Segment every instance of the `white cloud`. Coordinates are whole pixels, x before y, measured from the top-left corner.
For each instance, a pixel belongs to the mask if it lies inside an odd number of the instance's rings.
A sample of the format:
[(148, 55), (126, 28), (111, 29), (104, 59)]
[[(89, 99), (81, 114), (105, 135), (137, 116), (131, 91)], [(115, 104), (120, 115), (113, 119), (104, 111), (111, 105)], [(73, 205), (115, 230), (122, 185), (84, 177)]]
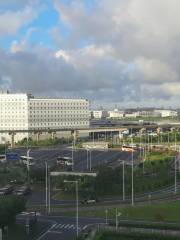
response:
[(16, 34), (19, 29), (24, 25), (26, 25), (36, 18), (38, 14), (39, 9), (37, 9), (33, 6), (35, 5), (26, 5), (24, 8), (16, 10), (11, 10), (7, 9), (1, 12), (0, 13), (0, 37), (8, 35), (11, 35)]

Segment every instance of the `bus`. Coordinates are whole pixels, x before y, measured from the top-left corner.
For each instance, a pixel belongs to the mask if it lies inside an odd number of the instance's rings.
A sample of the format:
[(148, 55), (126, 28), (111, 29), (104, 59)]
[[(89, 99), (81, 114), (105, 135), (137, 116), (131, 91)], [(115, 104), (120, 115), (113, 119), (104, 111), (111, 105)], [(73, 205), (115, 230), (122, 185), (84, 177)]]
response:
[(5, 154), (1, 154), (0, 157), (0, 161), (1, 163), (6, 162), (6, 155)]
[(57, 164), (63, 166), (72, 166), (73, 165), (72, 158), (67, 156), (58, 156), (57, 159)]
[(21, 156), (20, 157), (20, 163), (22, 163), (28, 165), (29, 163), (29, 166), (34, 166), (35, 164), (35, 159), (33, 157)]
[(138, 149), (137, 148), (136, 146), (124, 145), (123, 145), (121, 149), (122, 151), (127, 152), (134, 152)]

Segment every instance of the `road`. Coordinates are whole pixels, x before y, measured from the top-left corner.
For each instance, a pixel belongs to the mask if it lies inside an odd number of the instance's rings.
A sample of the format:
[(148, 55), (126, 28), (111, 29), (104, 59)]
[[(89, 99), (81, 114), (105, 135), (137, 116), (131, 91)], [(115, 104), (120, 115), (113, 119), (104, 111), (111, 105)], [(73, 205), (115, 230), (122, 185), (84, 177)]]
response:
[[(74, 217), (52, 216), (54, 215), (50, 216), (41, 215), (37, 217), (39, 222), (40, 221), (45, 221), (50, 222), (50, 225), (48, 229), (44, 232), (39, 235), (35, 240), (71, 240), (75, 239), (76, 235), (76, 218)], [(79, 218), (79, 233), (85, 232), (89, 227), (98, 224), (105, 223), (105, 220), (101, 218), (88, 218), (83, 217)], [(17, 221), (21, 221), (21, 224), (23, 219), (24, 223), (26, 222), (26, 217), (20, 215), (17, 217)]]
[[(108, 150), (92, 150), (91, 153), (91, 164), (92, 168), (97, 166), (99, 165), (106, 164), (114, 168), (121, 164), (121, 161), (124, 160), (127, 165), (130, 165), (131, 161), (131, 153), (127, 152), (123, 152), (119, 150), (112, 150), (106, 149)], [(45, 166), (45, 161), (47, 161), (50, 166), (56, 166), (56, 161), (58, 156), (65, 156), (72, 157), (72, 149), (66, 145), (66, 146), (53, 147), (45, 149), (46, 148), (38, 149), (31, 149), (30, 153), (30, 157), (34, 157), (34, 158), (36, 162), (36, 167), (40, 167), (41, 168)], [(73, 160), (74, 158), (74, 170), (77, 171), (89, 171), (90, 161), (90, 152), (88, 155), (88, 165), (87, 162), (87, 151), (82, 149), (78, 149), (80, 150), (74, 150), (73, 155), (74, 155)], [(26, 149), (16, 149), (12, 151), (17, 153), (21, 156), (22, 155), (27, 155)], [(136, 153), (138, 152), (134, 153), (134, 164), (138, 164), (138, 153)]]

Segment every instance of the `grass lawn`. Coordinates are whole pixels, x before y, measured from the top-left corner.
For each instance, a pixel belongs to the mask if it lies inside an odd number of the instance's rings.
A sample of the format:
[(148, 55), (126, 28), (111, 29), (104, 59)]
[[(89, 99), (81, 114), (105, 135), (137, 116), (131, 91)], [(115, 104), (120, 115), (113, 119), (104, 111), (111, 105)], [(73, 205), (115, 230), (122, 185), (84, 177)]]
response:
[(180, 238), (180, 237), (178, 237), (162, 236), (155, 234), (149, 234), (127, 233), (121, 233), (107, 232), (97, 233), (93, 240), (179, 240)]
[[(123, 208), (119, 207), (118, 210), (121, 214), (121, 215), (120, 219), (137, 220), (161, 221), (176, 222), (180, 223), (180, 202), (176, 200), (176, 202), (165, 203), (148, 205), (143, 206), (125, 207)], [(80, 211), (80, 216), (96, 217), (100, 217), (105, 218), (105, 210), (97, 210), (91, 211), (93, 210), (89, 211)], [(115, 208), (113, 208), (108, 210), (108, 218), (115, 219)], [(73, 213), (68, 213), (66, 214), (74, 216), (76, 212), (71, 212)]]
[(76, 196), (74, 192), (70, 193), (70, 192), (67, 193), (63, 191), (59, 191), (53, 195), (52, 198), (52, 199), (57, 200), (62, 200), (71, 201), (76, 200)]
[(44, 223), (39, 222), (38, 223), (33, 225), (30, 229), (29, 236), (26, 232), (26, 228), (25, 225), (21, 224), (15, 224), (9, 227), (7, 232), (3, 234), (3, 239), (1, 240), (30, 240), (35, 239), (43, 232), (49, 227), (49, 223), (42, 222)]
[(171, 151), (167, 152), (162, 152), (155, 151), (148, 153), (146, 157), (147, 161), (157, 161), (161, 160), (170, 159), (174, 156), (174, 152)]

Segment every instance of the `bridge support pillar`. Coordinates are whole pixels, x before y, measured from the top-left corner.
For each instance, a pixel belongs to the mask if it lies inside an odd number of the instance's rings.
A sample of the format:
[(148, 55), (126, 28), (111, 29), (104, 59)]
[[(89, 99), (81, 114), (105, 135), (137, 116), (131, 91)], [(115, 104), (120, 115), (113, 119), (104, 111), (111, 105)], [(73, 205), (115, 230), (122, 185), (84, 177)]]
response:
[(36, 139), (37, 143), (38, 143), (40, 139), (40, 134), (42, 133), (38, 132), (36, 134)]
[(51, 132), (51, 139), (54, 140), (56, 135), (56, 132)]
[(141, 128), (139, 131), (140, 134), (143, 134), (146, 130), (146, 128)]
[(13, 149), (15, 146), (15, 140), (14, 140), (16, 133), (15, 132), (12, 132), (8, 134), (11, 135), (11, 148)]
[(162, 129), (163, 128), (158, 127), (156, 130), (158, 135), (161, 133)]
[(76, 145), (78, 135), (78, 131), (76, 130), (72, 130), (71, 133), (71, 135), (73, 139), (74, 145)]

